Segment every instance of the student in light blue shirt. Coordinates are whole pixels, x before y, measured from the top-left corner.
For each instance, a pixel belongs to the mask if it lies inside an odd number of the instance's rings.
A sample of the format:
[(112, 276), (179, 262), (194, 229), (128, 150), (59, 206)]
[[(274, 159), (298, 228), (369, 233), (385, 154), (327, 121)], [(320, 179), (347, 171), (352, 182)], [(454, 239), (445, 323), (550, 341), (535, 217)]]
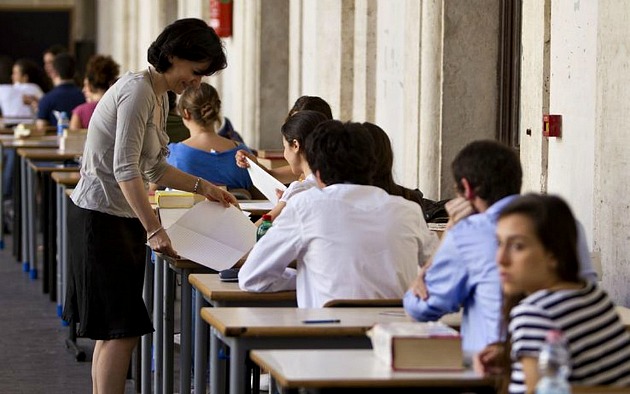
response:
[[(459, 196), (447, 205), (452, 222), (444, 235), (440, 246), (428, 263), (421, 269), (418, 277), (404, 297), (404, 306), (407, 313), (415, 319), (421, 321), (434, 321), (446, 314), (456, 312), (463, 308), (463, 315), (461, 328), (463, 352), (468, 360), (487, 345), (498, 341), (500, 334), (501, 287), (495, 260), (497, 248), (496, 233), (496, 223), (501, 210), (515, 198), (520, 191), (522, 180), (522, 170), (518, 156), (510, 148), (495, 141), (477, 141), (468, 145), (457, 155), (452, 164), (452, 170)], [(592, 267), (583, 231), (579, 231), (578, 243), (580, 254), (581, 275), (585, 280), (596, 281), (596, 275)]]

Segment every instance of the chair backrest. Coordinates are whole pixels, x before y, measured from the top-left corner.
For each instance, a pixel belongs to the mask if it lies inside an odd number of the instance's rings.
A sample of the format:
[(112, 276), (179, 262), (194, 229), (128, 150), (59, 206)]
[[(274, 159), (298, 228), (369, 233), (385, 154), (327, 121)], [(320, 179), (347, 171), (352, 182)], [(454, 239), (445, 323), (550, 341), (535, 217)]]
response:
[(325, 303), (323, 307), (403, 307), (402, 299), (333, 299)]
[(573, 394), (593, 394), (597, 393), (608, 394), (626, 394), (630, 392), (630, 387), (602, 386), (584, 386), (572, 385), (571, 388)]

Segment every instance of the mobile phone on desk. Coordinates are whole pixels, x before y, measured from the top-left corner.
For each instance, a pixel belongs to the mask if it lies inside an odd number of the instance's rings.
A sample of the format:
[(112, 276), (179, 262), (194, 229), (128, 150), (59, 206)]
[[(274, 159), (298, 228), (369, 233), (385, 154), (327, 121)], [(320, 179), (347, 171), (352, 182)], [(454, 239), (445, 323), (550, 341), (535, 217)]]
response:
[(238, 282), (238, 276), (239, 268), (228, 268), (230, 269), (221, 270), (219, 273), (219, 277), (221, 281), (228, 282)]

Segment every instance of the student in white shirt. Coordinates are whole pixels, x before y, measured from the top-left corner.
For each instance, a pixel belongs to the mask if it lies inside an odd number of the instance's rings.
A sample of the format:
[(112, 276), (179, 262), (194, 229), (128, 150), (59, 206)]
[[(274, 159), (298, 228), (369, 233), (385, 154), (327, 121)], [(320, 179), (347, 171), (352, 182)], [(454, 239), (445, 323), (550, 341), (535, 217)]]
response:
[[(306, 138), (306, 158), (319, 186), (303, 192), (291, 198), (275, 223), (254, 247), (239, 272), (239, 286), (245, 291), (266, 292), (296, 289), (299, 308), (320, 307), (332, 299), (400, 298), (417, 273), (419, 263), (425, 261), (433, 251), (425, 249), (425, 240), (433, 238), (424, 222), (419, 205), (397, 196), (392, 196), (380, 188), (370, 185), (374, 171), (374, 159), (373, 140), (363, 126), (357, 123), (342, 123), (338, 121), (324, 121)], [(293, 260), (297, 260), (296, 270), (287, 267)]]

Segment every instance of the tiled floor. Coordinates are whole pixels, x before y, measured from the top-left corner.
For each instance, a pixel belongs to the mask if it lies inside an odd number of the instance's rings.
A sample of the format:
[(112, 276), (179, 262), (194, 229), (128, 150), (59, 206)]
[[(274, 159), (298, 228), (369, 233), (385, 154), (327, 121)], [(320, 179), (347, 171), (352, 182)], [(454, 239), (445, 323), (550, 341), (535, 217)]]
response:
[[(61, 321), (57, 316), (55, 303), (51, 302), (47, 294), (42, 294), (42, 280), (31, 280), (11, 254), (11, 239), (5, 239), (6, 248), (0, 252), (0, 393), (5, 394), (68, 394), (73, 393), (82, 394), (91, 393), (90, 363), (93, 344), (91, 340), (79, 339), (79, 345), (86, 349), (87, 361), (75, 362), (74, 355), (65, 349), (65, 339), (69, 329), (62, 326)], [(133, 380), (128, 379), (125, 394), (135, 393)]]

